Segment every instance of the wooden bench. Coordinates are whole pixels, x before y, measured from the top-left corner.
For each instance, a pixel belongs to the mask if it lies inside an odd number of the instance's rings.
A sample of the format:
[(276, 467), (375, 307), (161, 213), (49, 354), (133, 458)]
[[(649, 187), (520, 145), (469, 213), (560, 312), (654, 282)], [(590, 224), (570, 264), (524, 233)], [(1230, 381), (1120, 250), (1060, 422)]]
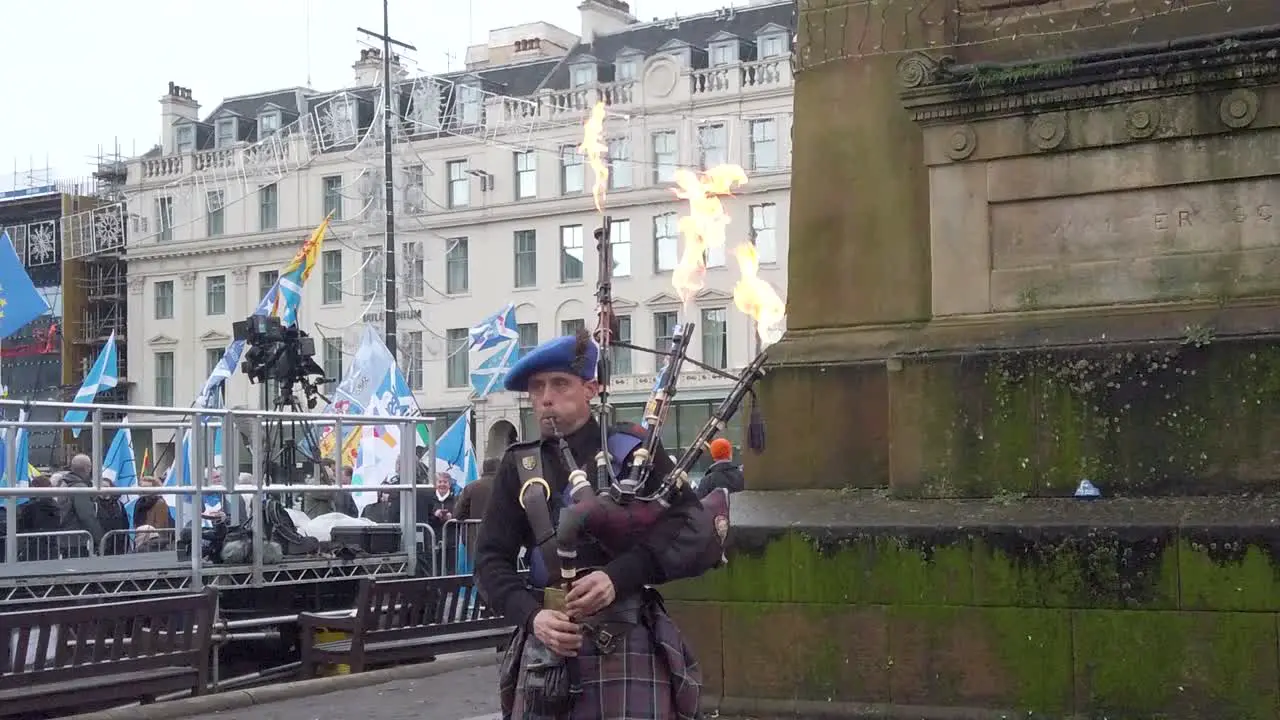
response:
[(0, 715), (94, 708), (139, 701), (147, 703), (164, 694), (186, 690), (198, 695), (204, 692), (209, 671), (210, 633), (216, 611), (216, 592), (211, 590), (198, 594), (91, 605), (0, 613)]
[[(299, 616), (301, 639), (301, 677), (310, 678), (319, 665), (346, 664), (352, 673), (359, 673), (374, 665), (433, 660), (437, 654), (504, 647), (514, 627), (502, 618), (494, 616), (481, 597), (471, 575), (387, 580), (363, 579), (355, 607), (346, 617), (305, 613)], [(318, 630), (340, 631), (348, 635), (349, 639), (320, 643), (314, 641)]]

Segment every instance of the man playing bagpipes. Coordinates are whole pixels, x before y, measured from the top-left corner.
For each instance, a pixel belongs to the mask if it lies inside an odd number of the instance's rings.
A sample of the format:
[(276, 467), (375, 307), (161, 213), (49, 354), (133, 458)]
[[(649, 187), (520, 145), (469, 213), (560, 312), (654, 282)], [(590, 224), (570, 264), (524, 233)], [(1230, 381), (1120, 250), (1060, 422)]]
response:
[[(512, 445), (502, 458), (480, 532), (476, 557), (476, 577), (489, 604), (518, 626), (503, 661), (499, 685), (504, 718), (519, 720), (691, 719), (699, 716), (701, 678), (695, 658), (652, 586), (706, 572), (719, 561), (704, 550), (719, 546), (714, 520), (685, 483), (674, 487), (661, 503), (594, 506), (598, 521), (629, 527), (626, 532), (608, 534), (610, 547), (587, 531), (566, 547), (566, 522), (591, 530), (590, 522), (560, 519), (592, 504), (599, 473), (611, 471), (600, 464), (611, 459), (613, 476), (624, 474), (640, 448), (644, 430), (634, 426), (611, 427), (605, 441), (591, 405), (600, 389), (595, 376), (600, 347), (582, 330), (577, 336), (551, 339), (520, 359), (505, 378), (506, 390), (527, 392), (541, 437)], [(674, 467), (666, 451), (657, 446), (651, 451), (652, 471), (637, 495), (656, 492)], [(516, 559), (521, 548), (527, 548), (531, 569), (527, 579), (517, 572)]]

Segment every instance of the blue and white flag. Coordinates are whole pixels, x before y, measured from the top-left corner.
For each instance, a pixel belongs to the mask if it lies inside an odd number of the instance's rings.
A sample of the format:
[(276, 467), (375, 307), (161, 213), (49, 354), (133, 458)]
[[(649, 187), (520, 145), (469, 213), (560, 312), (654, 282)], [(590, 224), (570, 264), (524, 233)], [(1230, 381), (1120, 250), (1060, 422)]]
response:
[(469, 350), (482, 350), (491, 348), (508, 341), (514, 341), (518, 344), (519, 336), (515, 313), (515, 307), (512, 303), (507, 305), (469, 329)]
[(50, 310), (48, 303), (36, 288), (18, 256), (7, 231), (0, 231), (0, 340), (10, 337), (29, 323)]
[(520, 357), (518, 328), (513, 304), (509, 304), (469, 329), (469, 347), (461, 352), (493, 350), (492, 354), (482, 360), (469, 377), (475, 398), (482, 398), (491, 393), (502, 389), (502, 382), (512, 366)]
[(471, 440), (471, 409), (467, 409), (436, 441), (436, 472), (447, 472), (453, 479), (455, 486), (464, 486), (478, 478), (478, 471), (475, 453)]
[[(116, 487), (137, 487), (138, 476), (130, 429), (122, 426), (117, 431), (103, 458), (102, 478), (109, 481)], [(121, 496), (127, 518), (132, 522), (133, 512), (138, 496)]]
[(518, 341), (507, 341), (505, 345), (497, 349), (470, 373), (470, 380), (473, 393), (476, 398), (482, 398), (493, 392), (502, 390), (505, 377), (520, 356)]
[[(29, 430), (25, 427), (21, 427), (17, 431), (15, 443), (16, 447), (16, 456), (15, 465), (17, 477), (16, 487), (21, 487), (29, 484), (31, 475), (31, 468), (29, 458)], [(9, 486), (7, 475), (8, 429), (0, 430), (0, 488)], [(29, 415), (26, 410), (19, 410), (18, 422), (24, 424)], [(25, 503), (29, 498), (19, 498), (19, 504)]]
[[(98, 393), (116, 387), (119, 381), (118, 350), (114, 330), (88, 372), (81, 386), (72, 402), (76, 404), (91, 404)], [(88, 410), (68, 410), (63, 417), (63, 422), (84, 422), (88, 416)], [(81, 427), (73, 427), (72, 436), (78, 438), (82, 429)]]

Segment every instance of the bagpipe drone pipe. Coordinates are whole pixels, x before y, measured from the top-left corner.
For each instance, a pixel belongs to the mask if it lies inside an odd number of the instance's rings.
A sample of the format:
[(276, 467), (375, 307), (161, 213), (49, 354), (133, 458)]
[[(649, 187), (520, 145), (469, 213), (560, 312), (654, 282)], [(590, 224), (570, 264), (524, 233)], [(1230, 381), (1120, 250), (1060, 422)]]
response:
[[(599, 421), (602, 436), (597, 457), (597, 487), (593, 489), (584, 470), (572, 470), (570, 478), (571, 503), (562, 510), (556, 533), (556, 548), (563, 582), (566, 587), (577, 577), (577, 553), (584, 536), (589, 536), (612, 554), (623, 552), (645, 537), (669, 510), (676, 497), (687, 488), (689, 472), (715, 437), (723, 431), (764, 373), (765, 354), (761, 352), (736, 376), (692, 360), (687, 356), (694, 327), (691, 323), (676, 328), (663, 368), (644, 412), (644, 430), (631, 452), (631, 463), (616, 470), (614, 461), (624, 456), (610, 441), (612, 408), (609, 402), (610, 349), (615, 346), (660, 354), (652, 350), (614, 341), (616, 319), (613, 314), (611, 288), (612, 261), (609, 236), (610, 218), (605, 217), (602, 227), (594, 233), (600, 261), (595, 339), (599, 347), (597, 378), (600, 386)], [(645, 491), (651, 480), (662, 430), (676, 392), (681, 369), (687, 362), (736, 382), (671, 470), (651, 493)], [(668, 580), (697, 576), (724, 564), (729, 525), (729, 492), (719, 488), (701, 500), (702, 512), (693, 514), (696, 532), (677, 533), (661, 546), (659, 562)], [(764, 449), (764, 433), (757, 400), (753, 399), (747, 444), (756, 453)], [(578, 468), (563, 437), (559, 445), (567, 468)]]

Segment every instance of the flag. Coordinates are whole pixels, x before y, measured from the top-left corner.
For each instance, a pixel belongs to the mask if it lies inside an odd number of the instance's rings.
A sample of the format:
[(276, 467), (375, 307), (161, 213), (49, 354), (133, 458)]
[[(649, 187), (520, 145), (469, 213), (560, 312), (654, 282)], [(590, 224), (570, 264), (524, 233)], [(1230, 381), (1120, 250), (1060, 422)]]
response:
[(495, 391), (503, 389), (503, 381), (511, 368), (520, 357), (518, 341), (507, 341), (505, 345), (495, 351), (470, 373), (470, 379), (472, 390), (476, 398), (482, 398)]
[[(227, 347), (223, 355), (202, 386), (195, 403), (199, 407), (212, 407), (219, 404), (218, 392), (237, 369), (245, 349), (245, 340), (234, 340)], [(279, 280), (264, 295), (255, 309), (253, 316), (263, 316), (270, 313), (278, 292)]]
[(141, 475), (145, 476), (149, 473), (150, 469), (149, 447), (144, 448), (144, 453), (139, 471)]
[(483, 360), (469, 376), (475, 398), (482, 398), (501, 388), (505, 376), (520, 356), (518, 328), (513, 304), (509, 304), (469, 329), (469, 344), (467, 349), (459, 351), (494, 350), (492, 354)]
[(474, 448), (471, 441), (471, 409), (468, 409), (441, 435), (436, 443), (436, 472), (447, 472), (453, 478), (455, 485), (464, 486), (479, 477)]
[[(25, 427), (21, 427), (16, 434), (16, 459), (15, 464), (17, 479), (15, 486), (24, 486), (29, 484), (30, 478), (38, 474), (29, 462), (29, 430)], [(9, 485), (7, 476), (8, 429), (0, 430), (0, 487), (5, 487)], [(17, 421), (22, 424), (27, 420), (28, 414), (26, 410), (20, 410)], [(19, 503), (25, 503), (28, 498), (19, 498)]]
[[(76, 404), (91, 404), (99, 392), (116, 387), (118, 383), (118, 351), (115, 332), (113, 331), (85, 378), (81, 386), (72, 402)], [(63, 417), (63, 422), (82, 422), (89, 416), (86, 410), (68, 410)], [(73, 437), (78, 438), (82, 429), (76, 426), (72, 430)]]
[(482, 350), (491, 348), (508, 341), (514, 341), (518, 343), (519, 335), (516, 321), (514, 304), (508, 304), (502, 309), (487, 317), (478, 324), (469, 329), (469, 350)]
[[(108, 480), (116, 487), (137, 487), (138, 476), (131, 436), (131, 432), (128, 427), (121, 427), (117, 431), (103, 458), (102, 473), (103, 480)], [(138, 496), (121, 496), (127, 518), (131, 521)]]
[(0, 231), (0, 340), (10, 337), (34, 319), (49, 311), (49, 305), (35, 287), (18, 256), (7, 231)]
[(283, 325), (287, 327), (297, 325), (297, 313), (301, 300), (303, 287), (319, 260), (324, 238), (332, 217), (332, 211), (313, 232), (295, 257), (283, 270), (277, 282), (272, 314), (280, 318)]

